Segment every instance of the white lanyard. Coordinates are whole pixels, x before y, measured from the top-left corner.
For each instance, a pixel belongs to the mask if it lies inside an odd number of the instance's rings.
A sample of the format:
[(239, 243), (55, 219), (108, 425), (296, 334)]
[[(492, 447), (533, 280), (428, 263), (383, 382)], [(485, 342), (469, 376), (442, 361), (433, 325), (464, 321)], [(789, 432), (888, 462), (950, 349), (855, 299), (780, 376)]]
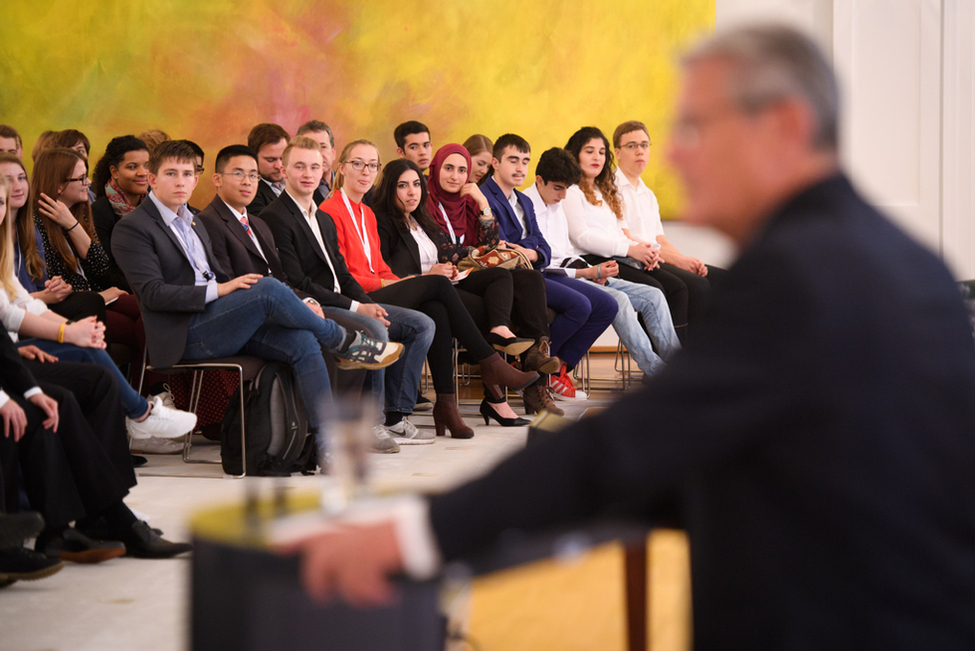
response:
[(443, 203), (438, 203), (440, 210), (442, 214), (452, 242), (455, 244), (464, 244), (465, 235), (461, 235), (459, 239), (456, 236), (454, 231), (452, 227), (451, 221), (448, 216), (442, 204)]
[(342, 187), (340, 192), (345, 205), (349, 213), (352, 222), (363, 246), (370, 272), (376, 274), (371, 259), (371, 249), (366, 228), (366, 223), (364, 209), (360, 204), (361, 214), (361, 226), (357, 223), (355, 214), (352, 209), (350, 202)]

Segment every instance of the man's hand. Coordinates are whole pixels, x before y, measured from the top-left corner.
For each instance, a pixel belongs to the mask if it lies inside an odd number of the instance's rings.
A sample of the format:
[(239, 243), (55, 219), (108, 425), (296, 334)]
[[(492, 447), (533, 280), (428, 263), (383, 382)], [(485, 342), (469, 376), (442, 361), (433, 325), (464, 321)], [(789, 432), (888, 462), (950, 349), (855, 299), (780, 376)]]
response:
[(84, 347), (102, 349), (106, 348), (106, 344), (104, 340), (105, 332), (105, 324), (96, 320), (96, 317), (91, 316), (71, 324), (66, 325), (64, 331), (64, 341), (80, 347)]
[(52, 398), (43, 393), (39, 393), (32, 396), (27, 400), (42, 410), (48, 416), (43, 422), (43, 426), (51, 431), (56, 432), (58, 428), (59, 422), (58, 403)]
[(33, 345), (26, 346), (18, 347), (18, 352), (22, 358), (30, 360), (35, 360), (41, 363), (58, 361), (57, 357), (50, 354)]
[(375, 525), (359, 526), (340, 526), (336, 530), (318, 534), (277, 548), (278, 553), (302, 554), (301, 575), (302, 581), (309, 596), (320, 603), (326, 603), (337, 595), (350, 604), (361, 607), (388, 604), (395, 596), (395, 590), (388, 580), (388, 575), (403, 571), (403, 562), (392, 522), (387, 521)]
[(239, 289), (248, 289), (259, 281), (264, 276), (252, 273), (243, 275), (226, 282), (217, 285), (217, 293), (218, 297), (223, 297)]
[(516, 244), (508, 243), (507, 246), (515, 250), (520, 252), (525, 255), (527, 259), (531, 262), (536, 262), (538, 259), (538, 252), (534, 250), (526, 248)]
[(374, 303), (361, 303), (356, 310), (359, 313), (377, 319), (385, 325), (389, 327), (390, 323), (386, 318), (388, 315), (387, 311), (378, 304)]
[(324, 313), (320, 305), (313, 303), (307, 302), (305, 303), (314, 314), (321, 318), (325, 318)]
[(14, 441), (18, 441), (23, 437), (27, 422), (26, 414), (22, 408), (12, 399), (8, 399), (6, 403), (0, 408), (0, 417), (2, 417), (4, 426), (4, 438), (10, 438), (12, 434)]

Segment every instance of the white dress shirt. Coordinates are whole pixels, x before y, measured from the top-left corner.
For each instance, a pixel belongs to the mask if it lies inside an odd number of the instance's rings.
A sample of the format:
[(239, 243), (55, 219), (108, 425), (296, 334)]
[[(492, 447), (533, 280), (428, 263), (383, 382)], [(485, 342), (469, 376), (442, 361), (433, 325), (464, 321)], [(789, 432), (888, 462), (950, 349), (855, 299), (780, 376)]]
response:
[(604, 200), (599, 190), (594, 187), (594, 193), (601, 205), (594, 205), (589, 202), (578, 185), (573, 185), (567, 191), (566, 197), (561, 204), (567, 219), (570, 241), (580, 251), (605, 257), (624, 256), (628, 255), (628, 247), (638, 242), (629, 239), (622, 231), (623, 224)]
[(625, 225), (628, 229), (632, 237), (642, 242), (656, 244), (658, 236), (664, 235), (658, 202), (656, 196), (648, 187), (642, 178), (638, 178), (638, 185), (634, 187), (621, 170), (616, 169), (616, 181), (621, 195)]
[(419, 252), (421, 272), (426, 274), (439, 260), (439, 252), (437, 246), (411, 216), (409, 220), (411, 228), (410, 233), (417, 244)]
[[(562, 267), (576, 260), (582, 260), (581, 255), (585, 253), (572, 245), (569, 235), (568, 224), (562, 206), (562, 202), (546, 205), (540, 195), (535, 184), (523, 192), (533, 203), (537, 223), (542, 235), (549, 244), (551, 251), (551, 260), (549, 268)], [(570, 277), (576, 277), (577, 270), (572, 268), (564, 268), (563, 271)]]
[(527, 222), (525, 213), (518, 201), (516, 192), (512, 190), (510, 195), (507, 199), (510, 206), (511, 206), (515, 216), (521, 226), (522, 232), (522, 239), (524, 239), (528, 234)]
[[(333, 276), (333, 291), (338, 294), (341, 294), (341, 289), (335, 267), (329, 255), (327, 247), (325, 245), (319, 224), (317, 218), (317, 209), (313, 207), (314, 213), (311, 212), (297, 201), (287, 190), (286, 194), (297, 207), (308, 224), (324, 256)], [(359, 302), (353, 300), (349, 308), (350, 311), (355, 312), (360, 304)]]

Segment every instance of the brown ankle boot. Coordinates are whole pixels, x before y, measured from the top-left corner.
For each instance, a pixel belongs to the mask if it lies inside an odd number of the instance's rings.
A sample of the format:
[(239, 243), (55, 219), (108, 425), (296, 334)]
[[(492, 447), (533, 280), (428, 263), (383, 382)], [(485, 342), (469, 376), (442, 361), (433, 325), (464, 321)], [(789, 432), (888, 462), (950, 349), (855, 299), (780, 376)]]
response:
[(503, 360), (498, 354), (494, 353), (490, 356), (479, 361), (482, 383), (497, 399), (503, 396), (503, 392), (497, 387), (506, 387), (517, 390), (526, 387), (539, 378), (538, 373), (533, 371), (527, 372), (517, 370)]
[(526, 388), (523, 393), (524, 406), (527, 414), (531, 414), (545, 410), (553, 414), (560, 416), (564, 416), (564, 411), (556, 406), (547, 388), (547, 384), (544, 380), (536, 383)]
[(445, 428), (450, 430), (451, 438), (464, 439), (471, 438), (475, 435), (473, 430), (465, 424), (459, 413), (455, 394), (437, 394), (437, 400), (432, 412), (437, 436), (445, 436)]
[(550, 340), (546, 335), (539, 339), (537, 343), (522, 355), (522, 368), (528, 371), (538, 371), (539, 373), (550, 374), (556, 373), (561, 369), (562, 363), (559, 358), (550, 356)]

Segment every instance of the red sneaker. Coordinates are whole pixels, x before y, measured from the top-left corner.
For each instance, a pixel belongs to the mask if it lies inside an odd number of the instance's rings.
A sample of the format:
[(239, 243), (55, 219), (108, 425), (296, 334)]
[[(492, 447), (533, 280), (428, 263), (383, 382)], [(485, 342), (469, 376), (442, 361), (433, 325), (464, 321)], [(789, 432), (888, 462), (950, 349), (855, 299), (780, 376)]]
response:
[(585, 400), (589, 397), (582, 392), (577, 391), (567, 371), (567, 367), (563, 364), (558, 375), (554, 374), (549, 377), (548, 385), (551, 390), (554, 397), (559, 400)]

